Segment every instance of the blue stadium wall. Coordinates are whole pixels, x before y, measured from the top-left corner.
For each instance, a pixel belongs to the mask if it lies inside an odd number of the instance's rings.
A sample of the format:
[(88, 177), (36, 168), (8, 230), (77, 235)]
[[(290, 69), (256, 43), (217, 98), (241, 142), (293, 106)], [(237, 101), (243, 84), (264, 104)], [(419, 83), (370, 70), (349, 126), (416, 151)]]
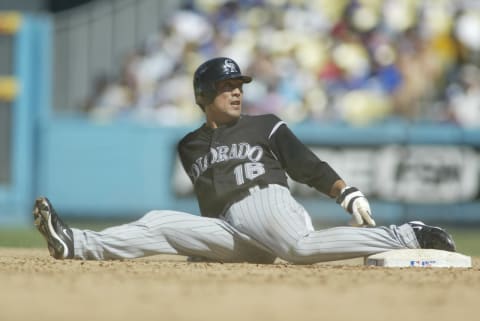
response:
[[(64, 119), (52, 119), (40, 125), (38, 135), (38, 151), (37, 194), (48, 195), (60, 210), (73, 216), (90, 217), (137, 217), (152, 209), (173, 209), (198, 214), (198, 207), (190, 192), (181, 195), (189, 182), (179, 189), (174, 178), (183, 172), (176, 159), (176, 142), (194, 127), (177, 128), (151, 127), (133, 123), (96, 124), (84, 119)], [(445, 150), (455, 155), (466, 148), (475, 151), (480, 137), (480, 132), (445, 126), (413, 126), (400, 123), (394, 123), (365, 128), (356, 128), (328, 125), (300, 125), (291, 127), (299, 138), (314, 149), (326, 149), (345, 156), (342, 162), (351, 164), (352, 171), (344, 171), (353, 179), (347, 181), (363, 182), (355, 178), (355, 166), (359, 164), (357, 158), (349, 159), (349, 154), (370, 154), (369, 159), (363, 160), (362, 168), (369, 167), (368, 163), (375, 160), (377, 151), (394, 147), (398, 149), (410, 148)], [(435, 198), (442, 192), (447, 199), (452, 190), (443, 190), (446, 184), (463, 184), (461, 175), (452, 183), (448, 176), (442, 184), (440, 175), (439, 181), (433, 183), (433, 188), (425, 188), (418, 197), (414, 196), (412, 201), (408, 201), (409, 193), (402, 193), (407, 199), (395, 198), (401, 191), (393, 191), (393, 197), (378, 195), (378, 188), (359, 183), (362, 189), (370, 192), (373, 211), (379, 223), (387, 224), (416, 219), (448, 223), (478, 224), (480, 205), (477, 199), (477, 190), (470, 191), (468, 195), (462, 198), (462, 193), (458, 193), (457, 200), (452, 201)], [(331, 222), (344, 222), (348, 219), (342, 209), (333, 201), (319, 194), (297, 191), (297, 197), (315, 219)], [(465, 162), (480, 161), (474, 151), (473, 158), (460, 154), (460, 160), (439, 167), (461, 172)], [(368, 176), (375, 175), (376, 164), (372, 164)], [(432, 177), (426, 177), (424, 184), (430, 184)], [(423, 184), (421, 176), (415, 184)], [(466, 176), (477, 171), (469, 171)]]
[[(29, 224), (32, 198), (36, 193), (36, 176), (38, 172), (36, 155), (38, 138), (37, 127), (44, 120), (48, 118), (48, 113), (50, 109), (51, 86), (51, 21), (48, 17), (32, 15), (21, 15), (18, 29), (9, 34), (2, 35), (10, 38), (12, 63), (10, 74), (0, 76), (13, 78), (18, 86), (18, 91), (11, 101), (2, 102), (1, 108), (10, 110), (2, 115), (11, 119), (3, 119), (2, 124), (8, 124), (7, 128), (2, 128), (1, 135), (6, 135), (10, 143), (0, 152), (8, 154), (9, 164), (7, 168), (9, 172), (8, 179), (0, 182), (0, 225), (13, 225)], [(14, 22), (17, 13), (9, 12), (6, 16), (2, 16), (2, 27), (8, 28), (10, 24), (5, 21), (12, 18)]]
[[(172, 209), (198, 214), (197, 204), (181, 177), (176, 156), (176, 144), (180, 138), (195, 127), (159, 127), (125, 121), (99, 124), (80, 117), (61, 117), (52, 113), (51, 92), (52, 55), (51, 50), (51, 21), (46, 17), (24, 16), (22, 26), (15, 38), (15, 64), (14, 73), (21, 85), (20, 93), (12, 103), (11, 167), (12, 177), (9, 183), (0, 184), (0, 225), (19, 225), (31, 223), (31, 205), (37, 195), (47, 195), (59, 211), (68, 217), (134, 219), (153, 209)], [(314, 149), (341, 160), (340, 168), (346, 168), (348, 181), (357, 185), (369, 195), (375, 217), (380, 224), (398, 223), (413, 219), (450, 223), (480, 224), (480, 203), (478, 189), (480, 158), (477, 153), (480, 143), (480, 131), (444, 125), (413, 125), (402, 121), (363, 128), (355, 128), (342, 125), (312, 124), (291, 126), (299, 138)], [(315, 219), (323, 219), (329, 222), (346, 222), (348, 218), (340, 207), (333, 201), (310, 191), (294, 188), (295, 194)], [(409, 191), (408, 184), (400, 185), (396, 181), (400, 167), (410, 173), (407, 178), (420, 171), (425, 182), (417, 181), (418, 193)], [(421, 162), (423, 148), (432, 151), (431, 157), (435, 158), (431, 166)], [(395, 163), (397, 154), (420, 154), (399, 165)], [(359, 180), (355, 168), (358, 164), (364, 169), (363, 178)], [(445, 177), (440, 171), (443, 167), (453, 174)], [(383, 172), (386, 178), (375, 178), (376, 172)], [(382, 155), (387, 155), (386, 159), (376, 160)], [(438, 174), (432, 178), (432, 171)], [(451, 155), (443, 159), (443, 154)]]

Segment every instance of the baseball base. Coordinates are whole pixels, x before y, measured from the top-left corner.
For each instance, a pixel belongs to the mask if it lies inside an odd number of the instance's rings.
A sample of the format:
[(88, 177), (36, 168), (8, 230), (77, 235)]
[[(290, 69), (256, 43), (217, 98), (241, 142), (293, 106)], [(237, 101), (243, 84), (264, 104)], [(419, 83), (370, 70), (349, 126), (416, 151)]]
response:
[(403, 249), (401, 250), (393, 250), (372, 255), (365, 257), (364, 264), (368, 266), (397, 267), (418, 267), (447, 268), (472, 268), (472, 262), (471, 257), (458, 253), (439, 250), (427, 249)]

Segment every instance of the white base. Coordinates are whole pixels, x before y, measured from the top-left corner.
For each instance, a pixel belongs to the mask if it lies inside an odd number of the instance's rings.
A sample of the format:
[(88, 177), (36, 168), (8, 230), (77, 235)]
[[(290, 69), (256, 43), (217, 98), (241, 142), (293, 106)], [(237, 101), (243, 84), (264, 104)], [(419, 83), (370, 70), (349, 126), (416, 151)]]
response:
[(379, 253), (365, 257), (364, 264), (370, 266), (395, 267), (430, 267), (449, 268), (453, 267), (460, 268), (472, 268), (472, 262), (471, 257), (458, 253), (439, 250), (427, 249), (402, 249), (400, 250), (395, 250)]

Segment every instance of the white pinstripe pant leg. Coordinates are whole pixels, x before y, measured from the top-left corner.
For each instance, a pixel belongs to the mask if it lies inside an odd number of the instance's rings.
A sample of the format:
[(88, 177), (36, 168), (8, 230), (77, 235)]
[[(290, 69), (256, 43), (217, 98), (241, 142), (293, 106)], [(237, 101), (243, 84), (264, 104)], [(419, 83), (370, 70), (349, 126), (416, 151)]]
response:
[(358, 257), (394, 249), (411, 248), (418, 248), (418, 243), (412, 229), (408, 224), (396, 226), (372, 228), (340, 227), (314, 231), (311, 222), (310, 216), (306, 211), (291, 195), (287, 188), (276, 185), (272, 185), (267, 188), (259, 190), (231, 207), (226, 216), (228, 222), (242, 232), (249, 235), (254, 239), (269, 249), (279, 257), (290, 262), (304, 264)]
[(111, 259), (134, 258), (157, 254), (177, 254), (191, 256), (199, 256), (216, 261), (227, 262), (249, 261), (254, 260), (261, 262), (272, 255), (250, 244), (249, 240), (223, 220), (203, 217), (175, 211), (151, 211), (138, 220), (130, 223), (105, 229), (100, 232), (86, 230), (72, 229), (74, 236), (74, 254), (76, 259), (92, 259), (96, 260)]

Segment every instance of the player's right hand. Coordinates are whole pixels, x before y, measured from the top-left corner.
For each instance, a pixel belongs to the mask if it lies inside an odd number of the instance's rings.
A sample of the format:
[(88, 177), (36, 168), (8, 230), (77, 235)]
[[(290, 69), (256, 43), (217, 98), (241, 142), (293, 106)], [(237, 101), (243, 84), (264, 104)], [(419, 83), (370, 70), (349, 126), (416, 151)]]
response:
[(340, 195), (337, 199), (337, 203), (341, 205), (344, 209), (352, 215), (352, 218), (349, 223), (352, 226), (375, 226), (376, 224), (372, 217), (371, 211), (369, 203), (364, 194), (354, 187), (346, 186), (342, 191)]

